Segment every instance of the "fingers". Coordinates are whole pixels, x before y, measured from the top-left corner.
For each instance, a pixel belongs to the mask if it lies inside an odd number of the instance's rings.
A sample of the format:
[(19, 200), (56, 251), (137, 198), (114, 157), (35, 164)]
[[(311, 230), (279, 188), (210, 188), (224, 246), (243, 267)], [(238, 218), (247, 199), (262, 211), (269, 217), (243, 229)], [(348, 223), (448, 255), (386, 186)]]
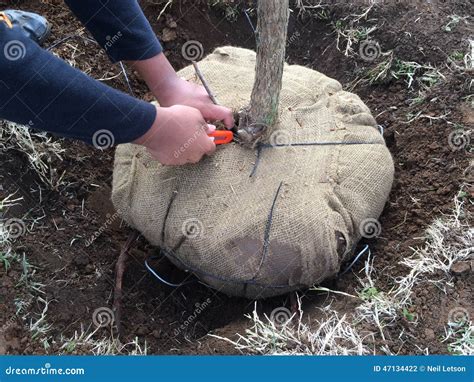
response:
[(204, 131), (204, 134), (200, 133), (197, 140), (194, 144), (196, 146), (190, 148), (189, 155), (184, 159), (186, 164), (193, 164), (197, 163), (202, 160), (205, 155), (212, 155), (216, 150), (215, 137), (209, 137), (208, 135), (216, 131), (216, 126), (209, 124), (204, 123), (201, 127), (201, 132)]
[(206, 113), (205, 117), (210, 120), (217, 121), (223, 121), (226, 127), (229, 129), (233, 128), (235, 123), (233, 114), (231, 109), (229, 109), (225, 107), (216, 105), (213, 105), (209, 107), (209, 111)]
[[(215, 137), (207, 137), (208, 139), (208, 144), (206, 148), (205, 146), (205, 153), (206, 155), (210, 155), (215, 152), (216, 148), (215, 139)], [(215, 125), (209, 124), (205, 125), (207, 126), (206, 134), (208, 135), (214, 133), (216, 130), (217, 129)]]
[(206, 124), (206, 132), (207, 134), (211, 134), (215, 132), (217, 128), (216, 127), (215, 125), (210, 124)]
[(213, 136), (212, 138), (209, 138), (209, 146), (206, 152), (206, 155), (212, 155), (216, 150), (216, 145), (214, 141), (214, 140)]
[[(206, 155), (210, 155), (214, 153), (216, 150), (215, 138), (213, 137), (206, 137), (205, 143), (206, 141), (206, 145), (204, 148), (205, 153)], [(216, 132), (216, 126), (212, 125), (208, 125), (208, 134), (213, 133), (215, 130)]]

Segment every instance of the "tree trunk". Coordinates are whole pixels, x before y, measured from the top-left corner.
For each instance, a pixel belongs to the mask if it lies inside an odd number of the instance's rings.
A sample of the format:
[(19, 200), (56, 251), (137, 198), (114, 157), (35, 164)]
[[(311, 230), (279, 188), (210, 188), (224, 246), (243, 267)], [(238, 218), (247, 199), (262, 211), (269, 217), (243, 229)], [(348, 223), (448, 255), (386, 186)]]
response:
[(242, 140), (247, 143), (255, 143), (267, 130), (271, 129), (278, 119), (278, 111), (286, 49), (287, 33), (289, 17), (289, 0), (258, 0), (258, 9), (257, 44), (256, 78), (252, 93), (250, 106), (241, 113), (241, 118), (239, 134)]

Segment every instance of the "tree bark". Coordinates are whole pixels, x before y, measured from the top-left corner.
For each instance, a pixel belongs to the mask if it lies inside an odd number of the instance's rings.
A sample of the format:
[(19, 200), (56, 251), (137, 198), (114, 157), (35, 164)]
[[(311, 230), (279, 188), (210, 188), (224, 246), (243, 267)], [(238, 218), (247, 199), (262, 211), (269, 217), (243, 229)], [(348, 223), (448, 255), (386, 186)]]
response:
[(289, 0), (258, 0), (258, 9), (257, 44), (256, 78), (252, 93), (250, 106), (241, 113), (240, 127), (239, 134), (242, 140), (247, 143), (253, 143), (274, 126), (278, 118), (278, 111), (286, 49), (287, 35), (289, 16)]

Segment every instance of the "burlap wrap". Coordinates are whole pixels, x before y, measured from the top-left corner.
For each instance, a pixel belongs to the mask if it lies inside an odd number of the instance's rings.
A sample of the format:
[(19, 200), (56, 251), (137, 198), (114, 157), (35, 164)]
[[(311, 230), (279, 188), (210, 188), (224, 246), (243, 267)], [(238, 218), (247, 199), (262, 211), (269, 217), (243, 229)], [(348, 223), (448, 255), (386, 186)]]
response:
[[(279, 122), (257, 158), (257, 152), (233, 143), (219, 148), (217, 153), (198, 164), (175, 168), (163, 166), (151, 159), (144, 148), (134, 145), (122, 145), (117, 148), (113, 184), (113, 202), (124, 220), (139, 231), (153, 244), (162, 248), (176, 265), (197, 275), (203, 282), (224, 293), (252, 298), (263, 298), (314, 285), (338, 273), (341, 263), (351, 255), (361, 236), (361, 227), (367, 220), (379, 217), (392, 185), (394, 171), (392, 158), (369, 110), (357, 96), (342, 90), (340, 83), (308, 68), (286, 65), (284, 73)], [(221, 47), (201, 62), (200, 67), (221, 103), (237, 111), (248, 104), (253, 84), (256, 57), (253, 51), (232, 47)], [(191, 65), (178, 74), (191, 81), (199, 82)]]

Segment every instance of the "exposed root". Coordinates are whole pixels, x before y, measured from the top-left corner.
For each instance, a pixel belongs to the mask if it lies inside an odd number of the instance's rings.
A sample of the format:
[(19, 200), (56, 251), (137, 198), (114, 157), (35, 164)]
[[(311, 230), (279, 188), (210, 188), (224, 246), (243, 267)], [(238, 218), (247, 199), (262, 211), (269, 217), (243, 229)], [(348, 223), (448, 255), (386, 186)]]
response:
[(122, 323), (121, 319), (123, 292), (123, 278), (128, 258), (128, 252), (132, 244), (136, 239), (138, 235), (136, 232), (132, 232), (129, 236), (126, 242), (123, 246), (119, 257), (116, 264), (116, 273), (114, 295), (114, 301), (113, 305), (116, 323), (118, 332), (120, 338), (122, 335)]

